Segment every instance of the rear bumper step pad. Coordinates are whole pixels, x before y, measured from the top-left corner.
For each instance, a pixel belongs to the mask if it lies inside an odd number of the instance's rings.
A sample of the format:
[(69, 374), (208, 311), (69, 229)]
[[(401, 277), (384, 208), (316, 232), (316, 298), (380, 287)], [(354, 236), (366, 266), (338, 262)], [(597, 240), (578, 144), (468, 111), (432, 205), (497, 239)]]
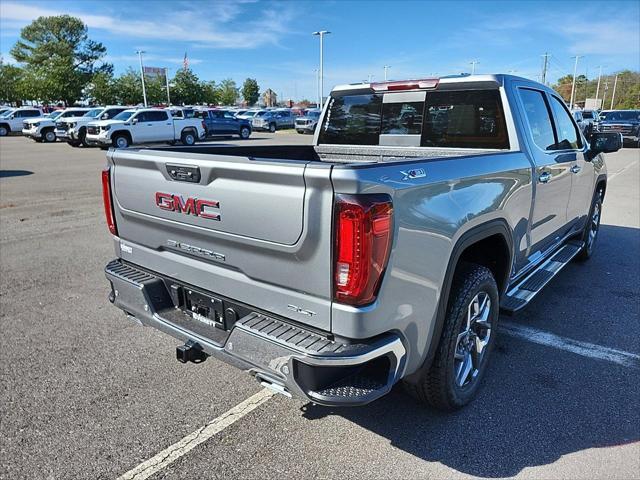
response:
[(401, 377), (404, 368), (406, 351), (398, 335), (389, 334), (361, 343), (338, 342), (331, 337), (259, 312), (252, 312), (240, 318), (223, 337), (218, 329), (211, 327), (211, 336), (199, 329), (197, 333), (185, 327), (185, 323), (176, 319), (186, 314), (175, 306), (165, 285), (166, 278), (120, 260), (114, 260), (106, 266), (105, 273), (112, 286), (110, 301), (140, 323), (154, 327), (180, 340), (196, 342), (205, 353), (250, 372), (263, 383), (275, 385), (278, 389), (319, 404), (334, 406), (366, 404), (386, 394)]

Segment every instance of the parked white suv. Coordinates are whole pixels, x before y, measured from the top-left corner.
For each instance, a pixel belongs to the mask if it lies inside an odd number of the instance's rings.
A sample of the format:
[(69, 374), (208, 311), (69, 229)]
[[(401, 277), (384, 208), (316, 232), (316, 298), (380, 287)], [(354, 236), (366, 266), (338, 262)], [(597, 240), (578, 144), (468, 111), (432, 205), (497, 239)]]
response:
[(197, 141), (205, 137), (205, 128), (202, 120), (194, 118), (175, 119), (169, 110), (153, 108), (145, 109), (131, 109), (123, 111), (111, 120), (92, 122), (87, 125), (86, 141), (90, 144), (97, 144), (105, 148), (112, 146), (118, 148), (125, 148), (133, 144), (181, 141), (184, 145), (192, 145)]
[(97, 107), (90, 110), (81, 116), (75, 116), (57, 119), (55, 133), (57, 138), (62, 141), (66, 141), (70, 146), (77, 147), (81, 145), (85, 146), (89, 145), (86, 140), (86, 128), (88, 124), (97, 120), (108, 120), (113, 118), (122, 112), (131, 108), (124, 106), (109, 106), (105, 107)]
[(12, 109), (4, 113), (0, 118), (0, 136), (5, 136), (12, 132), (19, 132), (21, 129), (25, 120), (40, 117), (42, 117), (43, 113), (39, 107), (23, 107)]
[(55, 132), (56, 122), (64, 118), (75, 117), (83, 115), (91, 109), (85, 107), (81, 108), (77, 107), (72, 107), (61, 111), (60, 115), (52, 116), (41, 116), (37, 118), (28, 119), (24, 119), (22, 131), (23, 135), (32, 139), (38, 142), (56, 142), (56, 136)]

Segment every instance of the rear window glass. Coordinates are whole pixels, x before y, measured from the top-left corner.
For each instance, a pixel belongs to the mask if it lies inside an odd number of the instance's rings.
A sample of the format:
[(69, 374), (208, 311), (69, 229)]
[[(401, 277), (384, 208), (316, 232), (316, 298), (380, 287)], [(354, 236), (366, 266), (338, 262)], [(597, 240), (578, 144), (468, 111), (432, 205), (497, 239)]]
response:
[(393, 102), (383, 103), (383, 94), (357, 94), (331, 97), (326, 115), (320, 131), (319, 144), (379, 145), (381, 135), (421, 135), (421, 146), (435, 147), (509, 149), (508, 137), (502, 104), (498, 90), (475, 90), (471, 91), (426, 92), (426, 102)]
[(331, 98), (327, 114), (320, 132), (320, 143), (335, 144), (368, 145), (377, 145), (379, 141), (382, 104), (382, 95), (376, 94), (362, 94), (360, 95), (348, 95)]
[(422, 120), (423, 116), (424, 102), (406, 102), (402, 103), (384, 103), (382, 110), (381, 134), (397, 134), (402, 135), (415, 134), (420, 135), (422, 131)]
[(500, 96), (498, 90), (475, 90), (477, 91), (428, 92), (426, 99), (422, 146), (469, 148), (480, 148), (503, 149), (509, 148), (508, 136)]

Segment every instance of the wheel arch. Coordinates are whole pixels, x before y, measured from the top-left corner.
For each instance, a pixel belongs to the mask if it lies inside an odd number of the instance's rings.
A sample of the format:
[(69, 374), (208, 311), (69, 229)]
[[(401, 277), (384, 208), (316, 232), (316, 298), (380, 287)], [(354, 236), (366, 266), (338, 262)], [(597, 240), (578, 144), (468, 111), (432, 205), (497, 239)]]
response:
[(113, 132), (112, 131), (111, 138), (112, 140), (119, 136), (123, 135), (127, 137), (130, 143), (133, 143), (131, 132), (123, 129), (124, 130), (117, 130)]
[(0, 127), (1, 126), (7, 129), (8, 132), (11, 132), (12, 131), (10, 125), (7, 123), (0, 123)]
[[(485, 266), (491, 270), (498, 285), (499, 296), (503, 294), (507, 287), (513, 260), (513, 234), (507, 222), (503, 219), (495, 219), (473, 227), (462, 234), (453, 246), (443, 281), (430, 344), (423, 363), (416, 371), (408, 376), (409, 378), (427, 370), (432, 362), (439, 344), (449, 303), (452, 284), (456, 272), (461, 262), (470, 261)], [(497, 248), (495, 241), (499, 242)], [(483, 254), (490, 253), (488, 257)], [(502, 261), (496, 261), (501, 257)]]

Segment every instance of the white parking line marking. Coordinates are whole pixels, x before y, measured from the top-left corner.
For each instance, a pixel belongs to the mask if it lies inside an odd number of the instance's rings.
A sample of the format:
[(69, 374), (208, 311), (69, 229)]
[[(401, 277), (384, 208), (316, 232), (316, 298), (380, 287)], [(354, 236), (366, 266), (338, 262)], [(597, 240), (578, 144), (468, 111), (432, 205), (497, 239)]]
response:
[(535, 343), (567, 351), (576, 354), (595, 359), (607, 361), (628, 367), (640, 369), (640, 355), (638, 355), (620, 350), (580, 341), (560, 336), (530, 327), (519, 325), (509, 322), (502, 321), (500, 324), (500, 330), (510, 335)]
[(608, 180), (611, 180), (620, 174), (632, 167), (636, 165), (640, 162), (634, 161), (620, 170), (608, 176)]
[(150, 477), (213, 436), (225, 429), (270, 399), (276, 393), (266, 388), (242, 402), (207, 424), (188, 435), (181, 440), (121, 476), (117, 480), (141, 480)]

